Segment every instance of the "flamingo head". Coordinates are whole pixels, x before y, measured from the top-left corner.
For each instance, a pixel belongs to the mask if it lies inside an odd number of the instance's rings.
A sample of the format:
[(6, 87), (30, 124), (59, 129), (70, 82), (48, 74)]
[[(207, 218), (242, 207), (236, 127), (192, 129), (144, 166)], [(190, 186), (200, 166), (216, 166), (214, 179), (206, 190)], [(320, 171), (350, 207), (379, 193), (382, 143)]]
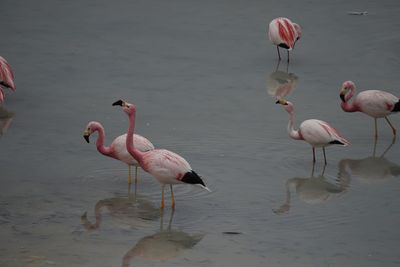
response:
[(355, 89), (355, 84), (351, 81), (345, 81), (342, 85), (341, 89), (340, 90), (340, 97), (343, 102), (345, 102), (349, 99), (346, 97), (349, 92), (353, 92)]
[(111, 105), (116, 106), (121, 106), (124, 112), (130, 115), (134, 114), (136, 112), (136, 108), (135, 105), (122, 100), (118, 100)]
[(101, 128), (102, 128), (101, 124), (95, 121), (92, 121), (88, 123), (83, 134), (83, 136), (87, 143), (89, 143), (89, 138), (91, 134), (97, 131)]
[(297, 34), (296, 41), (300, 39), (302, 36), (302, 28), (297, 23), (293, 23), (293, 25), (295, 29)]
[(292, 113), (294, 111), (294, 107), (292, 103), (291, 102), (284, 99), (278, 99), (276, 102), (276, 104), (280, 104), (283, 105), (284, 109), (289, 113)]

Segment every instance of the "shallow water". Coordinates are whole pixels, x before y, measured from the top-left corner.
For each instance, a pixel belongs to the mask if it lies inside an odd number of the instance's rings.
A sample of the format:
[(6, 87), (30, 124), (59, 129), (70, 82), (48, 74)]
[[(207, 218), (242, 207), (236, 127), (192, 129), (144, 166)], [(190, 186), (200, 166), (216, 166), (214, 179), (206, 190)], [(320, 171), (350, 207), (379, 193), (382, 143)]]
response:
[[(327, 3), (308, 1), (115, 1), (43, 1), (38, 2), (4, 0), (2, 4), (0, 53), (12, 65), (16, 78), (17, 93), (7, 93), (6, 101), (0, 110), (0, 266), (244, 266), (400, 266), (399, 199), (400, 152), (398, 142), (391, 147), (391, 131), (384, 121), (379, 122), (379, 138), (374, 155), (373, 120), (362, 114), (341, 111), (338, 89), (343, 81), (351, 79), (362, 89), (384, 89), (400, 96), (398, 80), (400, 61), (398, 57), (400, 4), (396, 1), (331, 1)], [(107, 143), (127, 129), (127, 119), (120, 109), (110, 104), (121, 98), (137, 104), (137, 131), (148, 138), (158, 147), (170, 149), (184, 156), (204, 179), (212, 194), (190, 186), (175, 186), (176, 210), (171, 214), (167, 189), (167, 210), (159, 213), (160, 189), (159, 183), (143, 171), (139, 171), (138, 194), (127, 190), (127, 166), (97, 153), (94, 143), (86, 144), (81, 135), (88, 120), (98, 120), (105, 126)], [(297, 43), (289, 67), (283, 60), (278, 69), (296, 78), (293, 88), (284, 92), (295, 105), (297, 125), (304, 119), (318, 118), (329, 122), (353, 143), (348, 147), (331, 147), (327, 149), (328, 164), (324, 170), (321, 150), (317, 154), (317, 163), (312, 173), (311, 150), (307, 144), (289, 139), (286, 132), (287, 114), (271, 95), (271, 78), (277, 67), (276, 49), (267, 41), (266, 26), (272, 18), (284, 15), (303, 26), (304, 37)], [(369, 11), (366, 16), (348, 15), (353, 11)], [(399, 115), (390, 117), (394, 125), (400, 128)]]

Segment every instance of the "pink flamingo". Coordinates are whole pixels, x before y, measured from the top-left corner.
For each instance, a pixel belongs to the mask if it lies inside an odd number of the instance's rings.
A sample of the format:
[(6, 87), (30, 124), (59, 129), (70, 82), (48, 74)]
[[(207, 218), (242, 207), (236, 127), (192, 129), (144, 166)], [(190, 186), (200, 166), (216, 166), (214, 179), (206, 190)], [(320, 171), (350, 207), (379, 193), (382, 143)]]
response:
[(287, 60), (289, 63), (289, 51), (295, 47), (295, 43), (300, 39), (302, 35), (302, 31), (301, 27), (297, 24), (292, 22), (289, 18), (280, 17), (276, 18), (270, 22), (268, 35), (270, 40), (273, 44), (277, 46), (277, 50), (280, 61), (281, 59), (279, 48), (280, 47), (287, 49)]
[(0, 55), (0, 103), (4, 101), (4, 94), (3, 89), (5, 88), (9, 88), (13, 91), (15, 91), (16, 87), (14, 83), (14, 75), (12, 71), (11, 67), (7, 61), (2, 57)]
[(315, 163), (315, 147), (322, 147), (324, 156), (325, 166), (327, 163), (326, 158), (325, 147), (331, 145), (336, 144), (346, 146), (350, 144), (346, 139), (339, 134), (339, 132), (326, 122), (319, 120), (315, 119), (311, 119), (303, 121), (300, 125), (299, 129), (297, 130), (294, 129), (294, 107), (292, 103), (283, 99), (280, 99), (275, 103), (283, 105), (284, 109), (289, 113), (289, 122), (287, 127), (289, 135), (292, 139), (299, 140), (303, 140), (308, 143), (312, 146), (313, 154), (313, 163)]
[(114, 106), (118, 105), (122, 107), (124, 112), (129, 116), (129, 126), (127, 134), (126, 145), (128, 151), (138, 162), (142, 169), (154, 176), (162, 185), (161, 209), (165, 207), (164, 200), (164, 191), (166, 183), (170, 185), (171, 195), (171, 205), (173, 209), (175, 206), (175, 201), (172, 186), (174, 184), (193, 184), (201, 187), (208, 191), (210, 191), (198, 174), (194, 172), (188, 162), (184, 158), (177, 154), (168, 150), (162, 149), (156, 149), (144, 152), (138, 150), (135, 146), (133, 133), (134, 133), (136, 109), (135, 105), (126, 102), (121, 100), (119, 100), (112, 104)]
[(378, 90), (368, 90), (360, 92), (351, 103), (347, 102), (352, 98), (355, 93), (356, 88), (354, 83), (351, 81), (345, 81), (342, 86), (340, 92), (340, 97), (342, 101), (341, 108), (346, 112), (362, 112), (374, 118), (375, 124), (375, 140), (378, 136), (377, 123), (377, 118), (384, 118), (392, 129), (393, 133), (393, 141), (396, 137), (396, 129), (389, 120), (387, 116), (395, 112), (400, 112), (400, 102), (399, 98), (387, 92)]
[[(130, 155), (126, 148), (126, 140), (127, 134), (121, 135), (114, 139), (110, 146), (104, 146), (105, 132), (104, 128), (100, 123), (95, 121), (91, 121), (87, 125), (83, 135), (86, 141), (89, 143), (89, 138), (92, 133), (98, 132), (98, 135), (96, 143), (97, 150), (102, 154), (113, 158), (121, 161), (127, 164), (129, 169), (128, 182), (129, 186), (131, 183), (131, 166), (135, 166), (135, 189), (137, 182), (137, 169), (139, 165), (137, 161)], [(155, 149), (153, 145), (149, 140), (142, 136), (135, 134), (135, 146), (141, 151), (147, 151)]]

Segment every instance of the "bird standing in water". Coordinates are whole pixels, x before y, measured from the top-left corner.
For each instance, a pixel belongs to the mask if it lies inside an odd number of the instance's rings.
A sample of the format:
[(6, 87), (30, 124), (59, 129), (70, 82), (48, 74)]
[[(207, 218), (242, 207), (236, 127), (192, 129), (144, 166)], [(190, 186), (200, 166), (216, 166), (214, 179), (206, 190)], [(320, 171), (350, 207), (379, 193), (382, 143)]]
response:
[(134, 133), (136, 109), (135, 105), (126, 102), (121, 100), (119, 100), (112, 104), (114, 106), (118, 105), (122, 107), (123, 111), (129, 116), (129, 126), (127, 134), (128, 138), (126, 140), (126, 147), (128, 151), (138, 162), (142, 169), (154, 176), (162, 185), (161, 209), (165, 208), (164, 199), (164, 193), (165, 185), (169, 184), (171, 192), (171, 205), (173, 209), (175, 206), (175, 201), (172, 186), (174, 184), (192, 184), (197, 185), (209, 191), (210, 191), (198, 174), (193, 171), (190, 165), (184, 158), (177, 154), (168, 150), (162, 149), (156, 149), (144, 152), (137, 149), (134, 142)]
[(384, 91), (378, 90), (368, 90), (360, 92), (354, 99), (350, 104), (349, 100), (354, 96), (356, 88), (354, 83), (351, 81), (345, 81), (340, 89), (341, 107), (345, 112), (361, 112), (366, 114), (374, 118), (375, 126), (375, 140), (378, 138), (377, 121), (378, 118), (385, 118), (385, 119), (391, 128), (393, 133), (393, 142), (396, 138), (396, 129), (389, 120), (387, 116), (393, 113), (400, 112), (400, 102), (399, 98), (390, 93)]
[(16, 88), (14, 81), (14, 75), (12, 71), (11, 67), (7, 61), (2, 57), (0, 55), (0, 102), (1, 104), (4, 100), (4, 94), (3, 90), (4, 88), (8, 88), (15, 92)]
[(301, 27), (297, 24), (292, 22), (289, 18), (280, 17), (275, 19), (270, 22), (269, 27), (268, 35), (270, 40), (273, 44), (277, 46), (277, 50), (280, 61), (281, 59), (279, 48), (280, 47), (287, 49), (287, 60), (289, 63), (289, 51), (295, 47), (295, 43), (300, 39), (302, 35), (302, 31)]
[(340, 145), (346, 146), (350, 144), (346, 139), (339, 134), (339, 132), (326, 122), (321, 120), (313, 119), (306, 120), (301, 123), (299, 129), (297, 130), (294, 129), (294, 107), (292, 103), (283, 99), (280, 99), (275, 103), (283, 105), (284, 109), (289, 113), (289, 121), (287, 130), (291, 138), (297, 140), (303, 140), (308, 143), (312, 146), (313, 154), (313, 163), (315, 163), (315, 147), (322, 147), (323, 151), (325, 166), (327, 163), (326, 158), (325, 147), (335, 144)]
[[(83, 135), (86, 141), (89, 143), (89, 136), (95, 132), (98, 132), (98, 135), (96, 143), (97, 150), (102, 154), (113, 158), (121, 161), (127, 164), (129, 168), (128, 183), (130, 186), (131, 182), (131, 166), (135, 166), (135, 190), (137, 183), (137, 169), (139, 165), (137, 161), (130, 155), (126, 148), (126, 134), (121, 135), (114, 139), (110, 146), (104, 146), (105, 132), (104, 128), (100, 123), (95, 121), (90, 121), (86, 127)], [(149, 140), (142, 136), (135, 134), (135, 146), (141, 151), (147, 151), (155, 149), (153, 145)]]

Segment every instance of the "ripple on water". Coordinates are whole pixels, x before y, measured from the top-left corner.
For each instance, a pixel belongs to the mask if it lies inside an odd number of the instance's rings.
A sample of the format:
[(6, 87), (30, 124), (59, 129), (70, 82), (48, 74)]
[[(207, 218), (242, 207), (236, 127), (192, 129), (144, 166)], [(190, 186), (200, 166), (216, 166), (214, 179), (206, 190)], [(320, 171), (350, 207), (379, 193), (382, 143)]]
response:
[[(87, 173), (80, 176), (80, 183), (89, 183), (99, 189), (112, 191), (123, 192), (127, 189), (127, 169), (119, 169), (102, 168)], [(139, 168), (138, 177), (137, 192), (145, 199), (158, 203), (161, 198), (161, 184), (149, 174), (140, 169)], [(194, 199), (202, 199), (210, 195), (215, 193), (216, 189), (209, 192), (198, 186), (182, 184), (173, 185), (174, 194), (177, 201), (182, 201)], [(169, 187), (168, 184), (165, 188), (165, 200), (169, 202)], [(213, 181), (208, 181), (207, 185), (211, 188), (213, 187)], [(134, 184), (132, 184), (131, 191), (134, 191)]]

